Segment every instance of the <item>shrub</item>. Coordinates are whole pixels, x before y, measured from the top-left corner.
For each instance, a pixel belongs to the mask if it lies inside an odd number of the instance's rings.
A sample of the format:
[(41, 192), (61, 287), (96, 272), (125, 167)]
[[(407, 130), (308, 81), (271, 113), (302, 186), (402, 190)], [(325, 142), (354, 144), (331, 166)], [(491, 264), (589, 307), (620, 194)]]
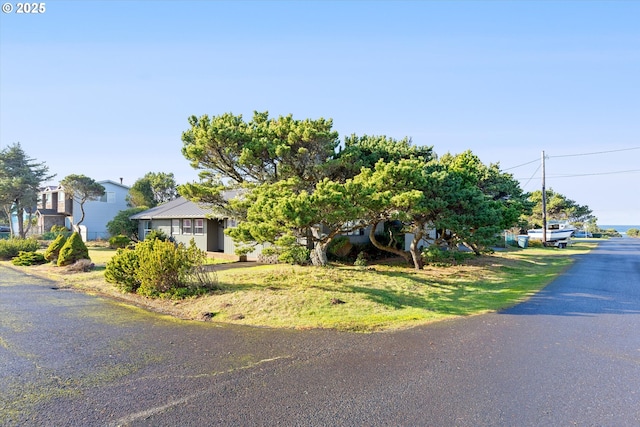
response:
[(299, 244), (295, 236), (287, 234), (278, 239), (273, 246), (263, 249), (262, 254), (267, 256), (274, 255), (278, 255), (278, 261), (285, 263), (303, 265), (308, 263), (310, 255), (309, 249)]
[(422, 250), (422, 257), (427, 264), (437, 265), (441, 266), (454, 265), (464, 261), (466, 259), (474, 256), (474, 254), (470, 252), (463, 252), (456, 250), (452, 250), (434, 245), (432, 245)]
[(354, 262), (354, 266), (360, 267), (364, 267), (367, 265), (367, 261), (365, 252), (359, 252)]
[(121, 290), (125, 292), (136, 292), (140, 285), (140, 282), (136, 276), (136, 272), (139, 266), (139, 262), (136, 250), (120, 248), (106, 265), (105, 274), (105, 280), (116, 285)]
[(11, 262), (17, 266), (28, 266), (41, 264), (46, 263), (46, 259), (41, 253), (35, 252), (29, 252), (21, 251), (18, 256), (13, 258)]
[(192, 239), (188, 247), (183, 244), (176, 245), (172, 242), (157, 239), (146, 240), (137, 244), (134, 249), (118, 249), (115, 256), (106, 264), (105, 279), (125, 292), (135, 292), (142, 295), (151, 296), (165, 296), (182, 297), (195, 294), (208, 289), (216, 288), (216, 282), (213, 275), (205, 271), (206, 252), (199, 250)]
[(154, 230), (151, 230), (145, 237), (145, 241), (155, 241), (153, 240), (168, 241), (169, 237), (161, 230), (156, 230), (158, 229)]
[(139, 261), (139, 267), (135, 274), (140, 282), (140, 286), (137, 292), (144, 295), (151, 296), (165, 292), (172, 288), (181, 286), (180, 280), (181, 272), (185, 267), (186, 257), (177, 248), (173, 243), (157, 239), (153, 240), (145, 238), (145, 241), (136, 245), (136, 251)]
[(347, 236), (337, 236), (332, 239), (327, 248), (327, 253), (333, 257), (337, 259), (343, 259), (348, 256), (353, 247), (353, 245)]
[(133, 215), (148, 209), (147, 207), (134, 207), (118, 212), (113, 219), (106, 224), (107, 230), (111, 236), (124, 235), (135, 241), (139, 241), (138, 230), (138, 221), (129, 219)]
[(57, 263), (58, 266), (64, 266), (72, 264), (81, 259), (90, 259), (87, 248), (78, 232), (73, 232), (60, 250)]
[(51, 227), (50, 231), (46, 232), (42, 235), (42, 239), (45, 240), (53, 240), (57, 238), (58, 236), (62, 235), (66, 238), (70, 236), (71, 235), (71, 231), (69, 231), (66, 227), (57, 225), (55, 225)]
[(66, 242), (67, 238), (64, 234), (59, 234), (51, 244), (47, 248), (44, 254), (44, 258), (49, 261), (57, 260), (60, 251)]
[(4, 239), (0, 240), (0, 259), (9, 260), (19, 255), (20, 251), (29, 252), (36, 252), (39, 248), (39, 244), (37, 240), (33, 239), (10, 238), (5, 240)]
[(109, 240), (109, 247), (113, 249), (121, 248), (125, 248), (126, 247), (131, 243), (131, 239), (128, 237), (124, 235), (118, 235), (111, 237)]

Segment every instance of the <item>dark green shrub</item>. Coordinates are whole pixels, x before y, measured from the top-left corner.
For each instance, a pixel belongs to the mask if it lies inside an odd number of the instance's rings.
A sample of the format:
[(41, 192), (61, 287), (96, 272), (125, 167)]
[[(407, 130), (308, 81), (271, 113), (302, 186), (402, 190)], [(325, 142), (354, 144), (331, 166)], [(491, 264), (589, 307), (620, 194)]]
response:
[(13, 258), (11, 262), (17, 266), (28, 266), (42, 264), (47, 262), (45, 258), (41, 253), (35, 252), (27, 252), (21, 251), (18, 256)]
[(447, 248), (442, 248), (436, 245), (432, 245), (422, 250), (422, 257), (425, 263), (438, 266), (446, 266), (458, 264), (475, 255), (471, 252), (462, 252), (458, 250), (451, 250)]
[(327, 248), (327, 254), (331, 256), (336, 259), (343, 259), (347, 257), (353, 248), (353, 244), (352, 244), (347, 236), (337, 236), (332, 239)]
[(51, 244), (47, 248), (44, 254), (44, 258), (49, 261), (57, 261), (60, 251), (66, 242), (67, 238), (64, 234), (59, 234)]
[(151, 230), (145, 237), (145, 241), (155, 241), (153, 240), (168, 241), (169, 237), (161, 230), (156, 230), (158, 229), (154, 230)]
[(57, 263), (58, 266), (64, 266), (72, 264), (81, 259), (90, 259), (87, 248), (78, 232), (73, 232), (60, 250)]
[(20, 251), (29, 252), (36, 252), (39, 248), (39, 244), (37, 240), (33, 239), (10, 238), (5, 240), (4, 239), (0, 240), (0, 259), (9, 260), (19, 255)]
[(109, 240), (109, 247), (113, 249), (121, 248), (125, 248), (126, 247), (131, 243), (131, 239), (128, 237), (124, 235), (118, 235), (111, 237)]
[(138, 231), (138, 220), (131, 220), (130, 217), (136, 214), (148, 209), (147, 207), (134, 207), (118, 212), (113, 219), (106, 224), (107, 230), (111, 236), (121, 235), (125, 235), (132, 240), (137, 241), (139, 240)]
[(128, 249), (120, 248), (106, 265), (105, 274), (105, 280), (116, 285), (121, 290), (125, 292), (136, 292), (141, 284), (136, 275), (139, 265), (139, 261), (136, 251), (132, 249)]

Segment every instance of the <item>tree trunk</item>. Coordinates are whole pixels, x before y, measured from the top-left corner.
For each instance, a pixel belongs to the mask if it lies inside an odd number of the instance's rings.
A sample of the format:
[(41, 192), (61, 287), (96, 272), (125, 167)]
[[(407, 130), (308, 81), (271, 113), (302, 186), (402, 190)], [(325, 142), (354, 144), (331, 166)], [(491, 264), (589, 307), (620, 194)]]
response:
[(411, 255), (409, 252), (392, 247), (381, 244), (375, 237), (375, 231), (379, 222), (376, 222), (371, 225), (369, 232), (369, 238), (372, 244), (377, 248), (381, 250), (389, 252), (400, 256), (405, 259), (408, 265), (411, 263)]
[(315, 245), (314, 249), (311, 253), (311, 261), (314, 266), (327, 266), (328, 262), (326, 251), (329, 242), (323, 242), (317, 241)]
[(419, 270), (423, 268), (423, 262), (421, 254), (418, 245), (422, 238), (424, 234), (422, 230), (414, 232), (414, 237), (410, 245), (410, 253), (413, 259), (414, 269)]
[(26, 233), (24, 229), (24, 210), (22, 206), (17, 199), (15, 204), (16, 210), (16, 216), (18, 228), (18, 236), (23, 239), (26, 238)]
[(310, 254), (312, 265), (317, 266), (325, 266), (328, 264), (328, 260), (326, 252), (328, 246), (335, 234), (323, 237), (319, 228), (320, 227), (310, 227), (311, 234), (313, 238), (314, 242), (313, 249)]

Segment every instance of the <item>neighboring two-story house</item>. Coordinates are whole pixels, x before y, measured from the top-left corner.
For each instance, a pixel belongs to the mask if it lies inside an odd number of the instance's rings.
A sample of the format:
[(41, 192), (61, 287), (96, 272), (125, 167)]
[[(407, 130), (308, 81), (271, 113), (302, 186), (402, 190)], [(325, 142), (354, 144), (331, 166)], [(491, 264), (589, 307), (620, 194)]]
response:
[[(84, 240), (108, 239), (109, 235), (106, 224), (113, 219), (118, 212), (128, 208), (126, 198), (130, 187), (109, 180), (98, 181), (105, 189), (105, 193), (100, 199), (88, 201), (84, 203), (85, 218), (81, 225), (80, 230)], [(48, 186), (41, 191), (36, 212), (37, 218), (37, 228), (36, 233), (41, 234), (50, 230), (53, 225), (64, 226), (71, 230), (81, 218), (81, 211), (79, 202), (73, 200), (64, 193), (64, 188), (60, 186)]]

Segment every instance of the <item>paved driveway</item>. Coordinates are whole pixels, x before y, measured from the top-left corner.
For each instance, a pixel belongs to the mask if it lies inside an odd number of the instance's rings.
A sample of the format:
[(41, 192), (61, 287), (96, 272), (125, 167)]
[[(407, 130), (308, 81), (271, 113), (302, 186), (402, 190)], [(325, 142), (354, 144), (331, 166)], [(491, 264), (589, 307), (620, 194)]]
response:
[(322, 426), (326, 425), (533, 426), (640, 426), (640, 240), (616, 239), (602, 243), (596, 251), (582, 256), (569, 271), (532, 300), (504, 312), (454, 320), (395, 333), (353, 334), (324, 331), (276, 331), (262, 328), (230, 327), (207, 323), (178, 321), (97, 297), (55, 288), (55, 284), (0, 268), (0, 424), (44, 426), (143, 425), (164, 426), (245, 425)]

